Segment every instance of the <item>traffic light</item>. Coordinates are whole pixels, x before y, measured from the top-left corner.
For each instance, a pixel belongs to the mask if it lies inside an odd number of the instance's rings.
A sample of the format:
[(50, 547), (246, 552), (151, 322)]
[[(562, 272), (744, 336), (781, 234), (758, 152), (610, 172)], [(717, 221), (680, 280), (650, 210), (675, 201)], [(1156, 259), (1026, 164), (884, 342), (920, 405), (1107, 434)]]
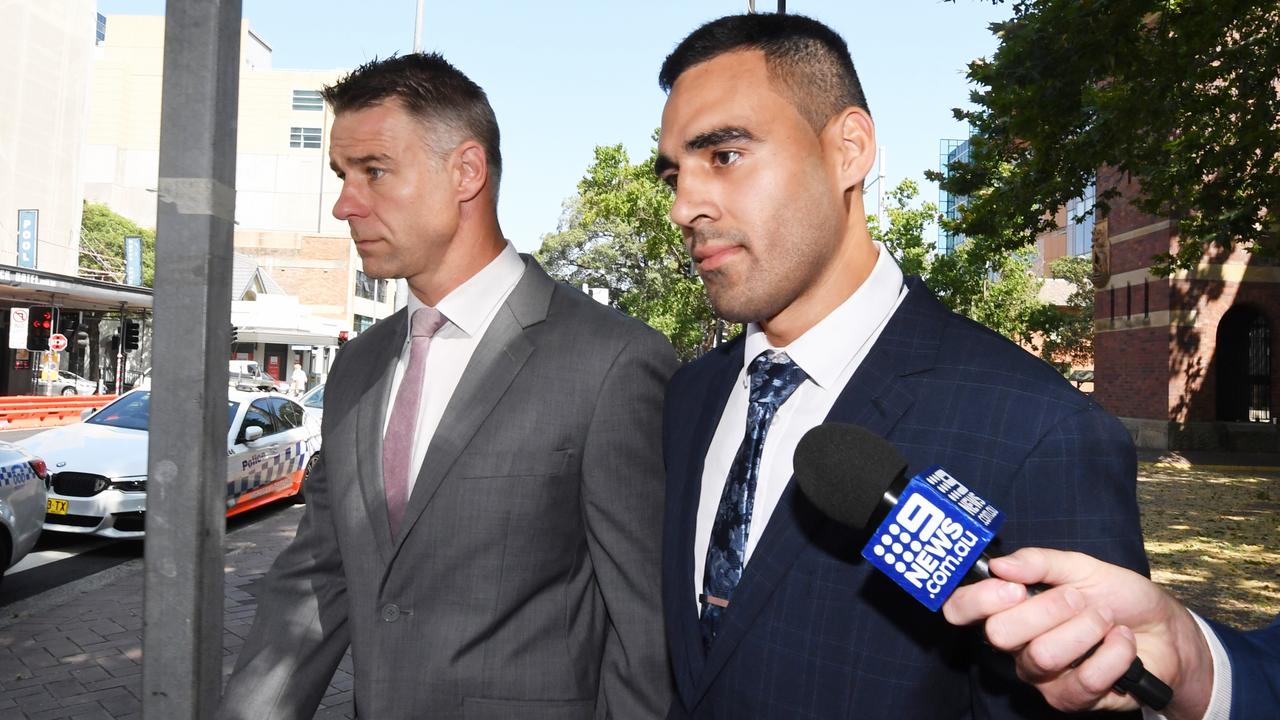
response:
[(59, 313), (58, 332), (69, 339), (75, 338), (79, 330), (81, 317), (79, 311), (67, 311)]
[(29, 323), (27, 345), (27, 349), (33, 351), (45, 351), (49, 349), (49, 340), (58, 324), (58, 309), (51, 306), (37, 306), (29, 308)]
[(231, 324), (230, 342), (232, 346), (236, 345), (239, 342), (238, 337), (238, 332), (239, 328), (233, 324), (232, 326)]
[(337, 337), (338, 347), (344, 345), (348, 340), (350, 335), (348, 331), (343, 330), (339, 332)]
[(134, 350), (140, 348), (140, 340), (141, 322), (132, 320), (126, 320), (124, 325), (125, 335), (125, 350)]

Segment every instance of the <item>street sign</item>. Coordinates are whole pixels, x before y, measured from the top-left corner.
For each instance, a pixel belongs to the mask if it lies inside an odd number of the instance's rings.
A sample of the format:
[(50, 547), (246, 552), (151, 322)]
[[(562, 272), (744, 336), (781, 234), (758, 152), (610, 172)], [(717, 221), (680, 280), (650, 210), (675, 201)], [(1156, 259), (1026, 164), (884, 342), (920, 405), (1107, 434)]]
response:
[(37, 265), (38, 237), (38, 225), (39, 211), (35, 209), (24, 209), (18, 211), (17, 263), (19, 267), (35, 269)]
[(27, 308), (10, 308), (9, 337), (9, 349), (25, 349), (27, 345), (28, 320), (29, 316)]
[(65, 350), (67, 348), (68, 342), (66, 336), (60, 333), (55, 333), (50, 336), (49, 343), (49, 349), (53, 351), (58, 352)]

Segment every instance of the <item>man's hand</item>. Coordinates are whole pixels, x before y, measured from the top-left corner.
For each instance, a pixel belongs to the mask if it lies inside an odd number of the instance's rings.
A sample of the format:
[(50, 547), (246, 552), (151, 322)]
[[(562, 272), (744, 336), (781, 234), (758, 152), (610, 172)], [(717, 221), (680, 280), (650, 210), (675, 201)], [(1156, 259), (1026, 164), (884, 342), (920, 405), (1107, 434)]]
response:
[[(1212, 659), (1208, 645), (1188, 610), (1155, 584), (1139, 574), (1078, 553), (1026, 547), (1008, 556), (991, 559), (990, 570), (1001, 579), (991, 579), (958, 589), (942, 608), (948, 621), (959, 626), (985, 620), (985, 633), (992, 646), (1014, 656), (1019, 677), (1037, 688), (1051, 705), (1065, 711), (1134, 709), (1137, 701), (1112, 690), (1112, 685), (1126, 671), (1135, 655), (1141, 657), (1147, 669), (1174, 689), (1173, 702), (1163, 711), (1169, 720), (1201, 720), (1207, 707), (1213, 683)], [(1049, 584), (1052, 589), (1028, 599), (1025, 584)], [(1075, 665), (1094, 645), (1099, 645), (1092, 655)]]

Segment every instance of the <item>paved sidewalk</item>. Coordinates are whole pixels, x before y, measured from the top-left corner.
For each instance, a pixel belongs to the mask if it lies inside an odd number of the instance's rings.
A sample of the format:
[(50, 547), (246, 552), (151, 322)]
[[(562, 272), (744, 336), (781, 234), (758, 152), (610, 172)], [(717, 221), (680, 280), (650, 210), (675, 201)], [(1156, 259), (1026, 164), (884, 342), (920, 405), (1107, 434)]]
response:
[[(141, 717), (142, 625), (143, 580), (142, 559), (137, 559), (5, 608), (0, 620), (0, 718), (19, 720), (133, 720)], [(234, 665), (243, 637), (249, 632), (256, 606), (255, 586), (282, 548), (294, 535), (303, 507), (295, 506), (272, 514), (260, 522), (231, 531), (226, 538), (224, 679)], [(353, 718), (351, 664), (349, 654), (342, 662), (315, 717), (324, 720)]]

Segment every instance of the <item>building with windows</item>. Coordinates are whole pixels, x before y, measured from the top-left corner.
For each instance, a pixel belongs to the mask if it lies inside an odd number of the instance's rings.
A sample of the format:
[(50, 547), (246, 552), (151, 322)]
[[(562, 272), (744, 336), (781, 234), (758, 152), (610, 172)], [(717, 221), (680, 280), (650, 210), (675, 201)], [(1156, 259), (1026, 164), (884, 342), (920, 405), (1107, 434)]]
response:
[[(964, 162), (969, 160), (970, 140), (942, 139), (940, 145), (939, 171), (945, 178), (949, 173), (949, 165), (953, 162)], [(939, 213), (945, 220), (956, 220), (959, 216), (959, 208), (964, 204), (966, 197), (958, 196), (939, 188)], [(950, 254), (959, 243), (963, 241), (963, 236), (948, 231), (939, 223), (936, 251), (940, 254)]]
[[(250, 257), (284, 293), (296, 297), (300, 309), (337, 327), (337, 332), (360, 331), (395, 310), (387, 282), (376, 283), (364, 277), (347, 226), (330, 213), (342, 185), (328, 166), (328, 134), (334, 117), (321, 98), (320, 89), (343, 75), (345, 70), (296, 70), (272, 68), (271, 46), (251, 28), (247, 20), (242, 22), (239, 102), (237, 125), (235, 244), (237, 254)], [(92, 120), (85, 131), (82, 158), (84, 196), (144, 226), (154, 226), (156, 215), (164, 28), (164, 17), (114, 15), (105, 18), (105, 33), (92, 59), (88, 106)], [(317, 350), (306, 357), (331, 357)], [(267, 352), (266, 343), (260, 343), (257, 353)], [(293, 351), (297, 360), (304, 343)], [(323, 376), (327, 366), (313, 370)], [(239, 354), (256, 352), (241, 347)], [(335, 333), (326, 331), (334, 344)]]
[(1179, 238), (1176, 222), (1138, 212), (1128, 201), (1141, 191), (1135, 183), (1121, 177), (1117, 170), (1099, 170), (1099, 185), (1119, 182), (1122, 192), (1105, 220), (1097, 223), (1093, 235), (1094, 280), (1097, 290), (1095, 306), (1095, 398), (1127, 425), (1139, 446), (1152, 448), (1280, 451), (1280, 437), (1275, 420), (1280, 404), (1273, 328), (1280, 317), (1280, 268), (1239, 248), (1228, 253), (1210, 249), (1194, 268), (1161, 278), (1150, 271), (1153, 256), (1177, 249)]

